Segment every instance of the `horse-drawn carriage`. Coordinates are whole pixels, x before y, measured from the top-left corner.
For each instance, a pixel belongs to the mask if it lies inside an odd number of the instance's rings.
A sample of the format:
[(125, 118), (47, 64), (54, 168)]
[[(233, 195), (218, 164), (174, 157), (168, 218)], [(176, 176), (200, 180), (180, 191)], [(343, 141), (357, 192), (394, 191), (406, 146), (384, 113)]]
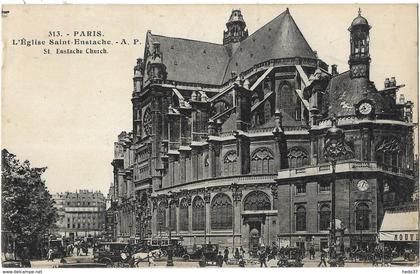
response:
[(277, 262), (278, 267), (303, 267), (302, 256), (303, 258), (302, 250), (298, 247), (290, 247), (286, 248), (282, 248), (279, 252), (279, 256), (278, 263)]
[(124, 262), (123, 256), (120, 255), (128, 251), (128, 245), (127, 243), (117, 242), (99, 242), (95, 247), (93, 251), (94, 261), (94, 262), (106, 264), (108, 267), (112, 267), (115, 264), (119, 265), (120, 264)]

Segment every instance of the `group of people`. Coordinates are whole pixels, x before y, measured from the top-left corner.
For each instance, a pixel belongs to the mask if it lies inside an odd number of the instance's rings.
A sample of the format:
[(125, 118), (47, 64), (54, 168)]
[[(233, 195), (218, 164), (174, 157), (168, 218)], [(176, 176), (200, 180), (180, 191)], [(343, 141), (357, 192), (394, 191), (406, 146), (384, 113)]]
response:
[(82, 240), (77, 240), (73, 243), (70, 243), (65, 246), (57, 247), (48, 247), (46, 253), (47, 261), (53, 261), (57, 257), (61, 257), (62, 261), (65, 256), (69, 257), (74, 255), (74, 250), (76, 250), (76, 255), (79, 256), (87, 256), (88, 254), (88, 244), (86, 241)]

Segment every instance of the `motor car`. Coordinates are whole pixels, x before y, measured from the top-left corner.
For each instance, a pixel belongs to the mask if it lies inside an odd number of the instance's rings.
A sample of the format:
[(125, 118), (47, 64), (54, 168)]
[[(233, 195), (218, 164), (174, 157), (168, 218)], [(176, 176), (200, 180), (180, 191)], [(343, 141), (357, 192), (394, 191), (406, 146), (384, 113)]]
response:
[(203, 244), (202, 247), (202, 257), (200, 261), (199, 262), (199, 266), (202, 267), (209, 265), (217, 264), (217, 258), (219, 250), (219, 246), (218, 244), (214, 244), (208, 243), (210, 244)]
[(94, 262), (96, 263), (100, 263), (105, 264), (109, 266), (113, 266), (115, 262), (116, 263), (120, 263), (124, 260), (121, 255), (123, 253), (127, 253), (131, 248), (129, 244), (120, 242), (99, 242), (95, 247), (93, 251)]

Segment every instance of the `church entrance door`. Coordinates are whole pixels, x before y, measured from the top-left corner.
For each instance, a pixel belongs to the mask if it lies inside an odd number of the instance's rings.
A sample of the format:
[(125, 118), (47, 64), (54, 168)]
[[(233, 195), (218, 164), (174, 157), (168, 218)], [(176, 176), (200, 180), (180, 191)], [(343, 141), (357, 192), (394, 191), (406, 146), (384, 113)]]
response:
[(249, 252), (251, 256), (256, 256), (259, 248), (260, 247), (261, 227), (261, 222), (250, 222), (249, 225), (250, 232), (249, 233)]

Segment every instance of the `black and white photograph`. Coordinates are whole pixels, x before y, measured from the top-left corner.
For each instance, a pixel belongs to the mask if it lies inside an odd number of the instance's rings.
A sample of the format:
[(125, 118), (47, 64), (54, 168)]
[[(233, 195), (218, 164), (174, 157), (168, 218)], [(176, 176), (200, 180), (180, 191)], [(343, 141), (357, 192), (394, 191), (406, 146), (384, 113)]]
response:
[(157, 268), (209, 268), (216, 270), (230, 268), (354, 268), (402, 268), (395, 273), (416, 273), (419, 264), (418, 95), (418, 4), (239, 4), (195, 5), (107, 4), (99, 5), (77, 4), (44, 5), (2, 4), (2, 43), (1, 150), (1, 262), (3, 274), (7, 269), (28, 268), (56, 273), (65, 268), (111, 268), (118, 273), (123, 268), (137, 268), (141, 271)]

